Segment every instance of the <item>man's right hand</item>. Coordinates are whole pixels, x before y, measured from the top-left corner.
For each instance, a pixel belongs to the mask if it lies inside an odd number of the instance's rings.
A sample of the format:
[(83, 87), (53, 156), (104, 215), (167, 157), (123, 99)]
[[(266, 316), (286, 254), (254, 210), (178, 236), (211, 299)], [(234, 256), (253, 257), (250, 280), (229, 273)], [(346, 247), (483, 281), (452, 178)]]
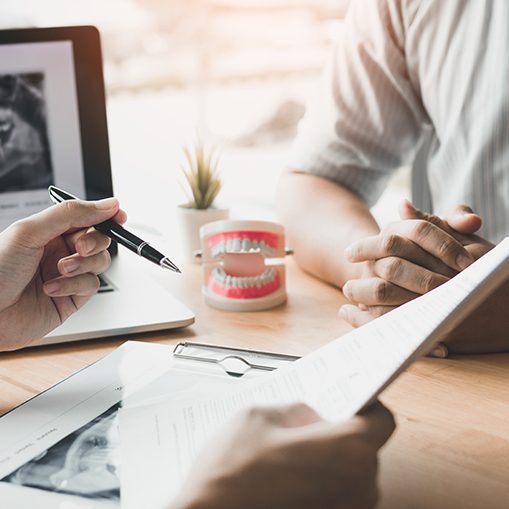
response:
[(349, 261), (364, 264), (363, 273), (360, 279), (348, 281), (343, 288), (344, 295), (356, 306), (347, 305), (342, 308), (341, 315), (354, 326), (358, 326), (389, 311), (398, 306), (441, 285), (488, 251), (493, 248), (492, 244), (473, 233), (481, 226), (481, 218), (465, 206), (458, 206), (443, 219), (437, 216), (420, 212), (407, 201), (400, 210), (402, 220), (388, 225), (380, 234), (358, 241), (347, 250), (346, 256)]
[(198, 459), (179, 500), (171, 509), (258, 509), (271, 507), (284, 509), (335, 508), (349, 509), (370, 508), (375, 506), (378, 498), (377, 479), (377, 453), (389, 438), (395, 427), (393, 418), (389, 411), (377, 403), (366, 412), (342, 424), (334, 424), (323, 421), (309, 406), (298, 404), (283, 408), (254, 409), (245, 413), (228, 429), (222, 431)]

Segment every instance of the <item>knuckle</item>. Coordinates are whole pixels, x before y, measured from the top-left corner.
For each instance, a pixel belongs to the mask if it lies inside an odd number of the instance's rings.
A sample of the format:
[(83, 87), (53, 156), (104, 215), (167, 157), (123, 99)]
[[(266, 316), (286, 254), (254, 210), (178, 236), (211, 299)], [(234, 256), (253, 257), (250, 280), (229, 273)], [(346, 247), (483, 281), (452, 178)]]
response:
[(382, 251), (386, 254), (397, 254), (400, 250), (403, 239), (397, 234), (392, 233), (383, 237), (382, 244)]
[(81, 204), (76, 200), (67, 200), (69, 201), (62, 202), (59, 206), (67, 212), (67, 213), (72, 214), (81, 209)]
[(377, 318), (388, 312), (393, 307), (389, 308), (386, 306), (373, 306), (369, 308), (369, 313), (375, 318)]
[(387, 299), (388, 289), (388, 285), (386, 281), (379, 279), (375, 284), (374, 291), (374, 295), (377, 302), (383, 302)]
[(91, 274), (87, 279), (86, 285), (87, 283), (87, 285), (93, 293), (95, 293), (99, 290), (100, 286), (100, 282), (99, 278), (95, 275)]
[(428, 236), (429, 236), (432, 227), (431, 223), (428, 222), (424, 220), (415, 220), (414, 223), (411, 228), (411, 232), (415, 238), (424, 238)]
[(435, 279), (432, 273), (428, 272), (425, 272), (422, 277), (421, 280), (421, 289), (422, 289), (424, 293), (426, 293), (432, 290), (437, 286), (435, 283)]
[(379, 261), (377, 268), (380, 277), (390, 281), (398, 280), (401, 276), (402, 268), (402, 260), (397, 257), (390, 257)]
[(102, 264), (103, 270), (106, 270), (111, 264), (111, 257), (110, 253), (106, 250), (102, 252)]
[(447, 240), (444, 242), (440, 243), (437, 250), (439, 258), (443, 259), (447, 259), (455, 255), (459, 251), (459, 247), (456, 243), (452, 241)]
[(105, 237), (104, 242), (104, 249), (107, 250), (110, 246), (112, 241), (110, 237), (104, 236)]

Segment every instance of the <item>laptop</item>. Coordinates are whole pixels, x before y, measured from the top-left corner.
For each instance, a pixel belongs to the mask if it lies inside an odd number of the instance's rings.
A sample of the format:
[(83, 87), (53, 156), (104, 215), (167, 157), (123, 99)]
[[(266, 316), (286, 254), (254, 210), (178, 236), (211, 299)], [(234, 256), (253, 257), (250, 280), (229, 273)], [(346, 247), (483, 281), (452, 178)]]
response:
[[(51, 205), (46, 188), (52, 184), (67, 190), (78, 197), (93, 200), (113, 196), (100, 39), (97, 28), (89, 26), (51, 28), (0, 30), (0, 231), (16, 220), (37, 212)], [(29, 346), (42, 345), (183, 327), (194, 323), (194, 313), (148, 276), (138, 275), (141, 263), (146, 263), (122, 248), (119, 255), (117, 246), (111, 245), (112, 266), (101, 278), (101, 289), (81, 310), (50, 334)]]

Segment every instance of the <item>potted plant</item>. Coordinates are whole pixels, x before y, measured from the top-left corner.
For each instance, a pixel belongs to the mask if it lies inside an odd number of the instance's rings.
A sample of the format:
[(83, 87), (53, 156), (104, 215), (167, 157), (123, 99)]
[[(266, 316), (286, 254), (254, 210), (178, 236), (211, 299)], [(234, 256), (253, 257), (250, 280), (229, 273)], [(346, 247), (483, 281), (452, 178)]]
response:
[(228, 218), (229, 214), (228, 209), (215, 207), (214, 202), (221, 188), (221, 180), (218, 173), (218, 164), (219, 160), (214, 150), (207, 151), (202, 142), (196, 142), (192, 149), (186, 146), (183, 150), (185, 158), (181, 168), (184, 178), (185, 189), (189, 199), (188, 203), (178, 206), (178, 218), (184, 253), (188, 261), (194, 260), (194, 252), (200, 249), (200, 241), (199, 230), (202, 225), (214, 221)]

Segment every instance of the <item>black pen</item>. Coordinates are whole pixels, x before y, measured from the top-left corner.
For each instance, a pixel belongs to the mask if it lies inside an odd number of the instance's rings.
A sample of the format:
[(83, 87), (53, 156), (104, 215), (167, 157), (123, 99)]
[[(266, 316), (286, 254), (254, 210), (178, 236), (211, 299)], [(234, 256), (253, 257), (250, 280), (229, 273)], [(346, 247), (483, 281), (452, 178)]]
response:
[[(112, 220), (107, 220), (93, 227), (125, 247), (142, 257), (162, 267), (176, 272), (181, 273), (179, 269), (170, 259), (159, 252), (152, 247), (145, 241), (128, 231), (119, 224)], [(69, 200), (77, 199), (75, 196), (52, 185), (48, 189), (49, 195), (52, 201), (56, 204)]]

